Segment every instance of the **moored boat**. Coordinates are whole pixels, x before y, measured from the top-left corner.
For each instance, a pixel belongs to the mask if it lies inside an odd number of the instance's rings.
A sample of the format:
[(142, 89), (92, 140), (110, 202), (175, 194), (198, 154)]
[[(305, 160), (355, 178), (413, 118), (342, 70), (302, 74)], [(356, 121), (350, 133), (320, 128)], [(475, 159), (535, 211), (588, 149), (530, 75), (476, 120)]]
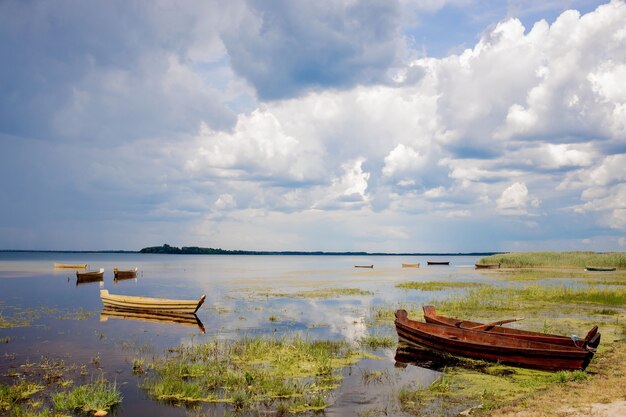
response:
[(126, 279), (135, 278), (137, 274), (138, 268), (135, 267), (135, 268), (127, 270), (119, 270), (116, 266), (113, 270), (114, 274), (114, 279)]
[(585, 267), (586, 272), (587, 271), (600, 272), (607, 272), (616, 271), (616, 268), (614, 267), (594, 267), (589, 266)]
[(408, 263), (402, 263), (402, 268), (419, 268), (420, 264), (418, 263), (414, 264)]
[(202, 295), (198, 300), (183, 300), (173, 299), (153, 298), (137, 296), (115, 295), (109, 294), (108, 290), (100, 290), (101, 299), (105, 307), (119, 310), (145, 312), (164, 313), (195, 313), (205, 301), (206, 296)]
[(507, 322), (517, 321), (518, 319), (496, 321), (496, 322), (485, 324), (478, 322), (457, 319), (438, 315), (434, 306), (423, 306), (424, 320), (428, 323), (478, 331), (500, 334), (508, 337), (567, 346), (588, 346), (595, 349), (599, 344), (601, 335), (598, 331), (598, 327), (594, 326), (583, 340), (572, 336), (567, 336), (536, 332), (519, 329), (504, 327), (500, 327)]
[(54, 263), (54, 268), (77, 269), (86, 269), (88, 266), (88, 264), (79, 264), (59, 263)]
[(101, 268), (97, 271), (93, 271), (77, 272), (76, 271), (77, 283), (82, 282), (86, 282), (103, 281), (104, 270), (105, 269)]
[(427, 261), (427, 264), (430, 265), (449, 265), (450, 262), (448, 261)]
[(475, 264), (475, 269), (499, 269), (500, 267), (500, 263), (496, 264)]
[(371, 265), (356, 265), (353, 267), (358, 268), (372, 268), (374, 267), (373, 264)]
[(508, 337), (504, 335), (440, 325), (410, 320), (405, 310), (397, 310), (396, 314), (395, 325), (400, 340), (412, 344), (451, 354), (477, 359), (501, 362), (507, 364), (538, 369), (553, 370), (584, 370), (593, 357), (596, 350), (590, 347), (566, 346)]

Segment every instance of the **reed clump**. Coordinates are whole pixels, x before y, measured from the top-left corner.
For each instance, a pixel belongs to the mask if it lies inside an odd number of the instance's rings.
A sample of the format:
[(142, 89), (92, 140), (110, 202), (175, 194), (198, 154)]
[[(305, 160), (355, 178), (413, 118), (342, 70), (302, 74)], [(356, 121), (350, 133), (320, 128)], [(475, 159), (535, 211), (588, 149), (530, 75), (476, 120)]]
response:
[(626, 268), (626, 252), (614, 252), (602, 253), (587, 251), (578, 251), (576, 252), (528, 252), (497, 254), (480, 259), (479, 263), (484, 264), (500, 264), (502, 268), (584, 268), (588, 266), (601, 267), (614, 267), (620, 269)]
[(107, 411), (122, 401), (122, 396), (115, 382), (110, 383), (105, 378), (101, 376), (96, 381), (89, 384), (79, 386), (67, 392), (60, 392), (52, 395), (52, 401), (56, 410), (62, 410), (77, 411), (86, 413), (100, 411)]
[(395, 347), (397, 343), (397, 338), (387, 335), (376, 334), (369, 334), (359, 340), (360, 345), (371, 349), (390, 348)]
[(325, 340), (307, 340), (299, 336), (276, 339), (267, 337), (249, 338), (233, 341), (216, 340), (196, 345), (179, 347), (148, 366), (152, 369), (142, 385), (148, 394), (158, 400), (177, 403), (219, 402), (231, 404), (235, 410), (260, 411), (264, 408), (280, 409), (292, 413), (325, 409), (328, 405), (327, 394), (338, 386), (342, 378), (339, 369), (355, 363), (365, 355), (346, 342)]

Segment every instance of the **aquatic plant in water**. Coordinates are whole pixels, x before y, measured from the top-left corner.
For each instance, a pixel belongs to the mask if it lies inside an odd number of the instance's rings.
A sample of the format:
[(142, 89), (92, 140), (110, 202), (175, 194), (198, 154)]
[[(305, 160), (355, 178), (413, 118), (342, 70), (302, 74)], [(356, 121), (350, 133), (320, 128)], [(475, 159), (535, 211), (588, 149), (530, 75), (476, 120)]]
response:
[(179, 347), (150, 365), (152, 369), (142, 385), (149, 395), (159, 400), (181, 403), (214, 402), (229, 403), (237, 410), (268, 408), (281, 409), (292, 413), (323, 409), (328, 406), (327, 393), (338, 386), (341, 379), (339, 369), (357, 362), (364, 355), (344, 341), (309, 340), (296, 336), (291, 338), (276, 339), (267, 337), (250, 338), (234, 341), (215, 340), (197, 345)]

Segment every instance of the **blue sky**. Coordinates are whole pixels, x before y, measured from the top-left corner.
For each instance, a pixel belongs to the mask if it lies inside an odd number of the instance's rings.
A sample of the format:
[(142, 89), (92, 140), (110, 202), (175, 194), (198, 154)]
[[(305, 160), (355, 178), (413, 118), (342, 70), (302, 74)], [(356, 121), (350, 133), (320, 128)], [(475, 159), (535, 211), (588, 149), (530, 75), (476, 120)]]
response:
[(0, 2), (0, 179), (0, 249), (135, 249), (164, 243), (236, 249), (417, 252), (422, 251), (623, 250), (626, 246), (626, 43), (626, 3), (622, 1), (388, 1), (164, 1), (7, 1)]

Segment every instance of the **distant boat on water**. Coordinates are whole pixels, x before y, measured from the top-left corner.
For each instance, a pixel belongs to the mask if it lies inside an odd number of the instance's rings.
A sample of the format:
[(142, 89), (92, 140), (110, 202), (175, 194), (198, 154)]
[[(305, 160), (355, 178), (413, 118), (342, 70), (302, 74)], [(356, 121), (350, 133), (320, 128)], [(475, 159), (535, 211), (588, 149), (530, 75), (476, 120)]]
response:
[(104, 270), (105, 269), (101, 268), (97, 271), (76, 272), (77, 282), (78, 283), (88, 282), (103, 281)]
[(419, 268), (420, 266), (420, 264), (418, 263), (413, 264), (411, 263), (402, 263), (402, 268)]
[(353, 267), (358, 268), (372, 268), (374, 267), (373, 263), (372, 265), (356, 265)]
[(76, 269), (86, 269), (88, 266), (88, 264), (79, 264), (59, 263), (54, 263), (54, 268)]
[(113, 270), (114, 274), (114, 278), (115, 280), (122, 279), (127, 279), (136, 278), (138, 268), (134, 268), (126, 270), (121, 270), (116, 267)]
[(499, 263), (497, 264), (475, 264), (475, 268), (478, 269), (498, 269), (500, 268), (500, 264)]
[(605, 272), (616, 271), (616, 268), (614, 267), (594, 267), (588, 266), (584, 268), (586, 271)]
[(427, 261), (427, 264), (430, 265), (449, 265), (450, 262), (448, 261)]

